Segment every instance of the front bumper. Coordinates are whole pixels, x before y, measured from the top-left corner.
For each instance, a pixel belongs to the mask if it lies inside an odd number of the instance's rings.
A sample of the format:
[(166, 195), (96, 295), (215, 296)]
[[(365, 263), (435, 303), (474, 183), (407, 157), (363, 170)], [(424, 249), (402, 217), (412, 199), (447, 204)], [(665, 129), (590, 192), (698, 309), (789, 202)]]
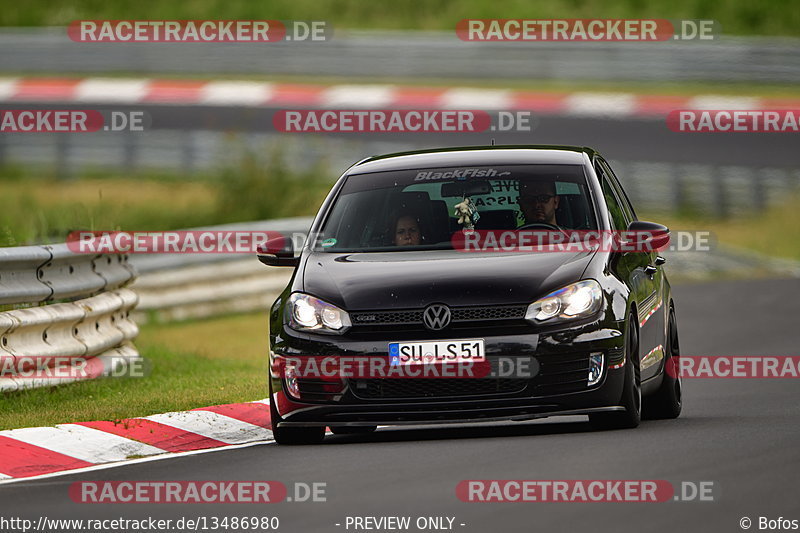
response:
[[(624, 380), (623, 324), (595, 322), (575, 327), (545, 332), (520, 334), (484, 335), (487, 361), (507, 357), (526, 358), (534, 361), (535, 374), (513, 383), (498, 384), (495, 391), (487, 381), (498, 378), (461, 379), (456, 383), (436, 380), (459, 378), (427, 378), (425, 384), (419, 380), (382, 382), (371, 378), (367, 388), (360, 376), (328, 380), (294, 380), (290, 395), (280, 361), (284, 358), (323, 357), (347, 357), (388, 358), (388, 343), (402, 339), (353, 339), (325, 336), (311, 336), (284, 329), (274, 340), (270, 360), (272, 372), (270, 387), (274, 426), (349, 426), (457, 423), (505, 420), (528, 420), (556, 415), (586, 414), (597, 411), (617, 410)], [(602, 376), (595, 384), (589, 385), (588, 367), (590, 354), (603, 354)]]

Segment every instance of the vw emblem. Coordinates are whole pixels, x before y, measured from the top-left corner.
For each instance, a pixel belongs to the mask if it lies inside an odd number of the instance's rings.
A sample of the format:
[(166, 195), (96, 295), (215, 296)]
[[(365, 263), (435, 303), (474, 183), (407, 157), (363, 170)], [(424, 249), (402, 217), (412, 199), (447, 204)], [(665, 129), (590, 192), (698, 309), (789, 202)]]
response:
[(431, 330), (440, 330), (448, 326), (451, 320), (451, 313), (448, 306), (441, 304), (433, 304), (424, 309), (423, 315), (423, 322), (426, 327)]

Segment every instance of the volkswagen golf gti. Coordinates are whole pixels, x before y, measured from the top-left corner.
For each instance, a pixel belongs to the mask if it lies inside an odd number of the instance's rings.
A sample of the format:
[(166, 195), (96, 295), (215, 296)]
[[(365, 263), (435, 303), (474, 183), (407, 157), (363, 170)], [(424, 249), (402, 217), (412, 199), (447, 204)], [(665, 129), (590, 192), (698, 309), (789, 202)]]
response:
[[(337, 181), (321, 207), (303, 244), (284, 237), (268, 242), (257, 257), (265, 265), (293, 267), (292, 279), (271, 308), (269, 394), (273, 435), (279, 444), (321, 443), (328, 427), (335, 434), (372, 432), (379, 426), (531, 420), (556, 415), (586, 415), (597, 429), (635, 428), (642, 418), (676, 418), (681, 412), (681, 380), (669, 367), (679, 353), (675, 307), (658, 246), (647, 246), (651, 237), (669, 235), (666, 226), (640, 220), (609, 164), (593, 148), (560, 146), (493, 146), (429, 150), (370, 157), (350, 167)], [(557, 236), (592, 235), (573, 247)], [(641, 246), (625, 247), (631, 234)]]

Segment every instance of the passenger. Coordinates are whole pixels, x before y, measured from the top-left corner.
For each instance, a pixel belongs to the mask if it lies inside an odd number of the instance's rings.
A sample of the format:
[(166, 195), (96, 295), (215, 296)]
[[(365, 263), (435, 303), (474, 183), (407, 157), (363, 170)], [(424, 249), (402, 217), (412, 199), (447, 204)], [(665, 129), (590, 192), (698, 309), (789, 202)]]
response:
[(411, 214), (407, 213), (402, 213), (395, 218), (393, 226), (393, 243), (397, 246), (416, 246), (422, 244), (422, 236), (419, 223), (417, 218)]

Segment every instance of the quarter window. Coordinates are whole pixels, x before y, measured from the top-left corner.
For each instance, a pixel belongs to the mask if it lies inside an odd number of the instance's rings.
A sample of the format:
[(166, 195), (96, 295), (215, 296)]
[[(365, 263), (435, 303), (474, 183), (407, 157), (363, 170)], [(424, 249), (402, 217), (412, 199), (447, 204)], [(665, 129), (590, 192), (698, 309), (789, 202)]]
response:
[(617, 194), (617, 197), (624, 212), (629, 222), (637, 219), (635, 212), (629, 200), (616, 175), (605, 160), (599, 159), (600, 163), (606, 175)]
[(608, 177), (600, 165), (595, 164), (595, 170), (600, 180), (601, 185), (607, 208), (610, 216), (613, 229), (621, 231), (626, 229), (628, 224), (624, 211), (610, 182)]

